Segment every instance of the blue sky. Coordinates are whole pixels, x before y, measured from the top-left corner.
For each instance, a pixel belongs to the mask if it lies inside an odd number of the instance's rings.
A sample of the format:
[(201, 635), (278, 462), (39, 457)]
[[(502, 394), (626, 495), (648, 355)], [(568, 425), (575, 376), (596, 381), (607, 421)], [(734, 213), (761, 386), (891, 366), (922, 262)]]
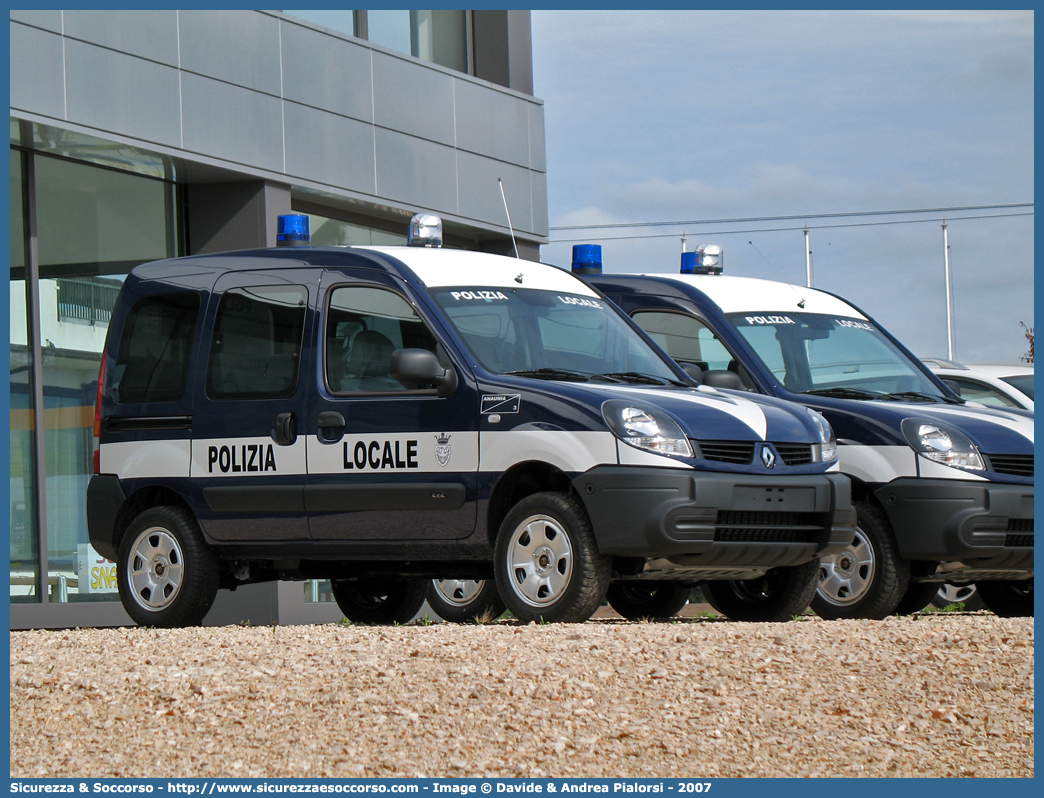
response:
[[(1033, 11), (762, 11), (532, 11), (535, 94), (545, 102), (550, 227), (628, 222), (720, 219), (1027, 203), (1034, 201)], [(1033, 215), (999, 219), (963, 219), (959, 217), (1033, 212), (1025, 209), (845, 219), (809, 219), (815, 286), (839, 293), (869, 312), (920, 356), (945, 356), (947, 349), (942, 217), (947, 216), (954, 295), (956, 358), (966, 363), (1017, 362), (1027, 346), (1018, 322), (1033, 326)], [(688, 244), (721, 244), (727, 273), (804, 283), (804, 236), (800, 229), (770, 232), (765, 228), (802, 227), (800, 221), (687, 226)], [(551, 232), (552, 244), (541, 248), (543, 261), (568, 267), (573, 239), (602, 244), (605, 272), (674, 271), (679, 267), (681, 227)], [(828, 225), (928, 219), (919, 223), (823, 228)], [(667, 237), (610, 240), (635, 234)]]

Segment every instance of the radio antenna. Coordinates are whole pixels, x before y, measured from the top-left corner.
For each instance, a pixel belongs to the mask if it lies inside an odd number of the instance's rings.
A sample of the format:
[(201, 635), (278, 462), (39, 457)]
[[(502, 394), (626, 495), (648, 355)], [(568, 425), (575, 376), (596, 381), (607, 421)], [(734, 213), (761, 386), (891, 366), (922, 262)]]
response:
[(498, 182), (504, 205), (511, 237), (516, 259), (519, 259), (519, 257), (516, 243), (505, 193), (503, 185), (500, 177), (498, 177)]

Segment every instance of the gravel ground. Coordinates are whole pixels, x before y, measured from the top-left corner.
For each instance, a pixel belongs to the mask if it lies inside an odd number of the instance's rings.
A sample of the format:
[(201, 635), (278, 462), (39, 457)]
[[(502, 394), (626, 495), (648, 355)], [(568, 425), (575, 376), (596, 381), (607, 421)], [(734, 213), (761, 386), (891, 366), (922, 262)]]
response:
[(489, 625), (244, 627), (171, 630), (132, 629), (11, 632), (11, 777), (302, 777), (403, 776), (570, 777), (917, 776), (1033, 777), (1033, 620), (935, 612), (914, 618), (836, 622), (810, 618), (779, 624), (741, 624), (703, 617), (658, 624), (594, 619), (582, 625), (522, 625), (504, 621)]

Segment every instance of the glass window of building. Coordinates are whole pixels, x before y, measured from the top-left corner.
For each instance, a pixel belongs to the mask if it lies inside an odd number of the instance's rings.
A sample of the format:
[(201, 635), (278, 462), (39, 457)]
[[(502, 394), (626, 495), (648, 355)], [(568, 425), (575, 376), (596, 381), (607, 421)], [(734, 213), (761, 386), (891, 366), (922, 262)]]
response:
[(305, 214), (309, 218), (310, 243), (314, 246), (393, 246), (406, 244), (405, 224), (401, 234), (367, 226), (343, 221), (314, 214)]
[[(103, 561), (89, 545), (84, 498), (93, 465), (93, 417), (98, 371), (112, 308), (126, 273), (138, 263), (177, 255), (175, 188), (171, 182), (26, 150), (12, 149), (11, 369), (12, 443), (11, 449), (12, 601), (39, 601), (40, 590), (31, 576), (38, 565), (39, 521), (33, 517), (35, 491), (43, 489), (46, 522), (49, 602), (118, 600), (114, 564)], [(27, 326), (26, 297), (27, 259), (24, 243), (15, 241), (29, 211), (22, 198), (22, 163), (32, 159), (35, 195), (35, 223), (38, 236), (40, 368), (44, 407), (33, 410), (30, 386), (34, 367)], [(30, 426), (35, 418), (42, 427), (44, 486), (33, 485), (35, 446)]]

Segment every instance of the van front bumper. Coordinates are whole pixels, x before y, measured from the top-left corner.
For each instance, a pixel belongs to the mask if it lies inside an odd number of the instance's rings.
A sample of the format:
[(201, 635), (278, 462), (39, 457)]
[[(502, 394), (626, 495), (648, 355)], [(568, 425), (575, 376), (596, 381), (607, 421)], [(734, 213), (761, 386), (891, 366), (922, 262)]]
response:
[(900, 478), (879, 488), (875, 493), (889, 517), (902, 556), (908, 559), (951, 563), (960, 562), (979, 570), (997, 571), (999, 578), (1010, 571), (1008, 578), (1028, 578), (1033, 572), (1033, 485), (916, 478)]
[(822, 555), (839, 553), (853, 540), (856, 518), (851, 502), (849, 478), (839, 474), (768, 476), (718, 472), (685, 471), (668, 468), (599, 466), (577, 477), (573, 483), (591, 519), (600, 553), (620, 557), (665, 559), (680, 566), (701, 570), (764, 572), (769, 568), (802, 564)]

